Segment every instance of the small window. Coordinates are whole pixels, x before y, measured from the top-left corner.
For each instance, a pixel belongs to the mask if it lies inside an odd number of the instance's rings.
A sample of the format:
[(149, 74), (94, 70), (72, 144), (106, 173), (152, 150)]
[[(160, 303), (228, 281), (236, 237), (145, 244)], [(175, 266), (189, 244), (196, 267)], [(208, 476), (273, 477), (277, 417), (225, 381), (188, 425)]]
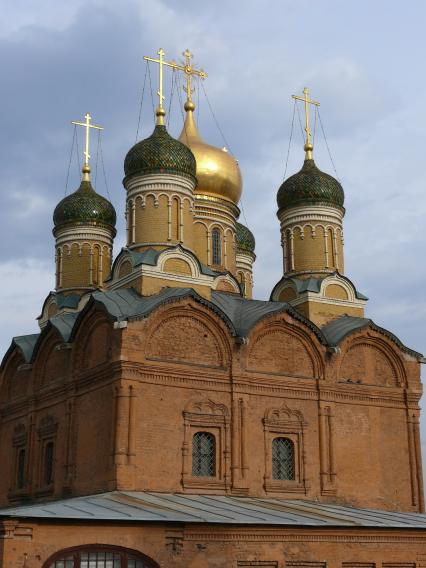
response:
[(54, 442), (48, 442), (45, 447), (44, 462), (44, 481), (46, 485), (52, 485), (54, 478)]
[(276, 480), (295, 480), (294, 453), (294, 444), (289, 438), (275, 438), (272, 442), (272, 478)]
[(24, 489), (26, 478), (25, 480), (26, 453), (25, 449), (21, 448), (22, 449), (18, 449), (17, 460), (17, 489)]
[(205, 476), (212, 477), (216, 475), (216, 444), (214, 435), (207, 432), (198, 432), (193, 435), (192, 452), (192, 476)]
[(221, 249), (221, 234), (219, 229), (215, 228), (212, 232), (212, 249), (213, 255), (212, 264), (217, 265), (221, 265), (222, 256)]

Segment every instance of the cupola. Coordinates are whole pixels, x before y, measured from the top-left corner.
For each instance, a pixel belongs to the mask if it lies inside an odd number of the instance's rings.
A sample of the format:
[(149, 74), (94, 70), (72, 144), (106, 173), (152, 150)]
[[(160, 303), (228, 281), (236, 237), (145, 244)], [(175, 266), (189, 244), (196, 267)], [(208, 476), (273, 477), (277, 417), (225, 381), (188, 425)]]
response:
[(113, 240), (116, 234), (116, 213), (112, 204), (93, 189), (90, 179), (90, 167), (86, 161), (82, 170), (82, 180), (78, 189), (73, 193), (62, 199), (56, 207), (53, 215), (56, 256), (56, 291), (66, 294), (79, 294), (96, 289), (102, 289), (111, 272), (113, 244)]
[(247, 227), (242, 224), (237, 222), (236, 225), (236, 271), (237, 279), (240, 283), (241, 291), (244, 297), (248, 298), (252, 298), (253, 290), (253, 264), (256, 258), (255, 252), (255, 239), (251, 231)]

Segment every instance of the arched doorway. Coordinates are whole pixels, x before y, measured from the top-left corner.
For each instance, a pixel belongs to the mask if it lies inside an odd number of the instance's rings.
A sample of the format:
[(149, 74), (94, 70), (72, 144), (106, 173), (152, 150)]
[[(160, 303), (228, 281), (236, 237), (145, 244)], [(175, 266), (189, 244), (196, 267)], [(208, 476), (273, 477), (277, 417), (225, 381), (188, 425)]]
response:
[(52, 556), (44, 563), (43, 568), (159, 568), (159, 565), (151, 559), (140, 553), (134, 550), (116, 546), (102, 545), (94, 544), (64, 549), (56, 553)]

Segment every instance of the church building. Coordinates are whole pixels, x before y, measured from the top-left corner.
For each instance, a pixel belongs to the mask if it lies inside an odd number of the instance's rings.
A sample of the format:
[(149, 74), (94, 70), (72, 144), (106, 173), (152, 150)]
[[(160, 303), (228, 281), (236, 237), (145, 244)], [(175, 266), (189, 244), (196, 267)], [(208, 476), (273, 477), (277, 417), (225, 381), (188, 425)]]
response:
[[(338, 180), (316, 167), (308, 113), (313, 104), (306, 88), (303, 93), (306, 138), (302, 168), (277, 187), (277, 210), (283, 257), (282, 278), (272, 286), (269, 300), (253, 300), (254, 235), (239, 222), (242, 179), (237, 159), (226, 149), (209, 145), (198, 131), (191, 81), (206, 74), (194, 68), (187, 50), (184, 65), (166, 61), (162, 49), (154, 61), (160, 65), (159, 100), (152, 135), (136, 143), (124, 158), (127, 245), (113, 258), (116, 210), (92, 185), (89, 150), (90, 114), (85, 116), (86, 144), (80, 187), (60, 201), (52, 214), (57, 282), (41, 308), (39, 333), (14, 337), (0, 367), (0, 565), (5, 568), (426, 568), (426, 528), (419, 422), (421, 393), (420, 366), (424, 358), (364, 314), (367, 300), (344, 270), (344, 191)], [(185, 121), (179, 138), (172, 137), (166, 126), (162, 84), (166, 67), (185, 75), (186, 83)]]

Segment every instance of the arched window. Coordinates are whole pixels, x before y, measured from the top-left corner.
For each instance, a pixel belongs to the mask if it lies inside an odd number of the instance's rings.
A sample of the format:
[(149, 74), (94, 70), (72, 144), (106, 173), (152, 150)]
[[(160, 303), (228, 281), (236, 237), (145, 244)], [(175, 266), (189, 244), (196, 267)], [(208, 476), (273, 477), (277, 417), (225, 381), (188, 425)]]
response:
[(43, 568), (159, 568), (156, 563), (138, 552), (114, 546), (91, 545), (62, 551), (56, 554), (52, 557), (44, 564)]
[(198, 432), (193, 435), (192, 450), (192, 476), (208, 476), (212, 477), (216, 475), (216, 442), (213, 434), (206, 432)]
[(52, 484), (54, 480), (54, 442), (48, 442), (45, 447), (44, 458), (44, 484), (48, 485)]
[(221, 265), (222, 261), (221, 244), (221, 233), (218, 228), (214, 228), (212, 232), (212, 264), (217, 265)]
[(25, 480), (26, 452), (24, 448), (19, 448), (17, 455), (17, 477), (16, 481), (17, 489), (24, 489), (26, 478)]
[(294, 443), (288, 438), (279, 437), (272, 440), (272, 478), (276, 480), (295, 480), (294, 452)]

